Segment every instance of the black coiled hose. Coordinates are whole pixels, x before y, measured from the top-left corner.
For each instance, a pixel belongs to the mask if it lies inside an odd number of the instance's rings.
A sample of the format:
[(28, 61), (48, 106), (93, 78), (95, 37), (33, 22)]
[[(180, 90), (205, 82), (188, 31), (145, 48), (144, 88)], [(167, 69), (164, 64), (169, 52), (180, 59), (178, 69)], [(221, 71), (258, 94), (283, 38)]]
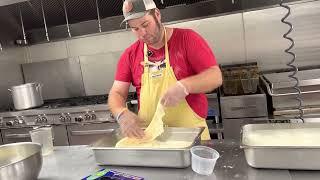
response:
[(296, 82), (294, 86), (293, 87), (296, 91), (297, 92), (296, 99), (298, 102), (298, 106), (299, 114), (298, 118), (302, 120), (304, 123), (303, 114), (304, 116), (304, 112), (302, 108), (302, 104), (301, 91), (299, 87), (299, 80), (296, 76), (299, 70), (298, 69), (294, 64), (296, 57), (295, 53), (294, 53), (290, 50), (294, 47), (295, 43), (294, 40), (290, 37), (287, 36), (292, 32), (293, 28), (293, 24), (285, 20), (290, 16), (291, 12), (291, 8), (287, 5), (284, 4), (283, 0), (281, 0), (280, 5), (282, 7), (288, 10), (287, 14), (281, 19), (281, 22), (288, 25), (290, 28), (287, 33), (284, 34), (283, 37), (284, 38), (290, 41), (291, 43), (290, 47), (285, 50), (286, 53), (292, 56), (292, 57), (291, 61), (286, 65), (289, 66), (293, 70), (291, 74), (288, 75), (288, 77), (292, 79)]

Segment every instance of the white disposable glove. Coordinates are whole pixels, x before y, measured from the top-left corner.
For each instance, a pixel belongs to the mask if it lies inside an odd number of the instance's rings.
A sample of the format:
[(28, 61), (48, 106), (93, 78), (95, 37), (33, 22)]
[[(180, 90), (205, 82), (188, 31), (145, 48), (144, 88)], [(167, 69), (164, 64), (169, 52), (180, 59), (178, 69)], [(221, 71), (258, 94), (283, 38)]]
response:
[(179, 81), (177, 83), (169, 88), (163, 96), (161, 100), (161, 104), (166, 107), (172, 107), (177, 105), (189, 94), (185, 86)]
[(124, 136), (131, 138), (139, 138), (139, 139), (144, 137), (144, 132), (140, 126), (142, 123), (142, 121), (137, 115), (132, 112), (128, 110), (125, 110), (119, 119), (118, 122), (120, 126), (121, 132)]

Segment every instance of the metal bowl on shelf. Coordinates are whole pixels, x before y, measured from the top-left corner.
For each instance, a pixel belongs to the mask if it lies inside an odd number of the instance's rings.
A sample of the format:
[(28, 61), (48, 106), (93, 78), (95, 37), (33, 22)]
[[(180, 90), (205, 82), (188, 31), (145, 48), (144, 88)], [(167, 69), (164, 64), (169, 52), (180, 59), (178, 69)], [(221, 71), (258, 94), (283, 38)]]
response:
[(20, 143), (16, 143), (8, 144), (0, 146), (0, 180), (26, 180), (37, 179), (40, 172), (42, 166), (42, 162), (41, 145), (37, 143), (27, 142)]

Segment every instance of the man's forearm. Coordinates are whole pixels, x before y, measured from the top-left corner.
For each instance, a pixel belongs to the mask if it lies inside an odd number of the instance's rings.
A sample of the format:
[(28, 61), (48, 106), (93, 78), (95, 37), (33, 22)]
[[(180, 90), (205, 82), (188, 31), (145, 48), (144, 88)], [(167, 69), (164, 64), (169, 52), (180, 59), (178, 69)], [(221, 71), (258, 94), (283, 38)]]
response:
[(116, 115), (122, 111), (126, 106), (126, 98), (128, 97), (123, 97), (120, 93), (114, 92), (110, 92), (109, 96), (108, 97), (108, 104), (111, 111), (113, 115)]
[(193, 94), (210, 92), (222, 85), (222, 78), (220, 69), (218, 66), (214, 66), (196, 75), (180, 80), (180, 81), (186, 88), (189, 93)]

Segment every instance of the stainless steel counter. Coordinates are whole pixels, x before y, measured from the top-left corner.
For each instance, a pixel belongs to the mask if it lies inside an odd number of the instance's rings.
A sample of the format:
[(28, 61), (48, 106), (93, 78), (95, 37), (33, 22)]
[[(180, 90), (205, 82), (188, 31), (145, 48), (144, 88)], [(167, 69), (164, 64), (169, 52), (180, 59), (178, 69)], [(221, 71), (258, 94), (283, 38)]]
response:
[[(255, 169), (248, 166), (245, 160), (243, 151), (234, 141), (208, 141), (203, 144), (214, 147), (221, 155), (217, 162), (214, 172), (211, 176), (204, 176), (194, 173), (190, 167), (185, 169), (161, 168), (128, 167), (118, 167), (120, 166), (106, 167), (108, 168), (143, 177), (146, 179), (157, 180), (161, 180), (168, 179), (173, 180), (177, 179), (190, 180), (229, 180), (233, 179), (238, 180), (303, 180), (307, 179), (310, 180), (316, 180), (320, 179), (320, 171), (294, 171), (282, 170), (260, 169)], [(53, 153), (44, 157), (43, 166), (38, 180), (78, 180), (102, 168), (96, 165), (92, 151), (86, 146), (60, 146), (55, 148)]]

